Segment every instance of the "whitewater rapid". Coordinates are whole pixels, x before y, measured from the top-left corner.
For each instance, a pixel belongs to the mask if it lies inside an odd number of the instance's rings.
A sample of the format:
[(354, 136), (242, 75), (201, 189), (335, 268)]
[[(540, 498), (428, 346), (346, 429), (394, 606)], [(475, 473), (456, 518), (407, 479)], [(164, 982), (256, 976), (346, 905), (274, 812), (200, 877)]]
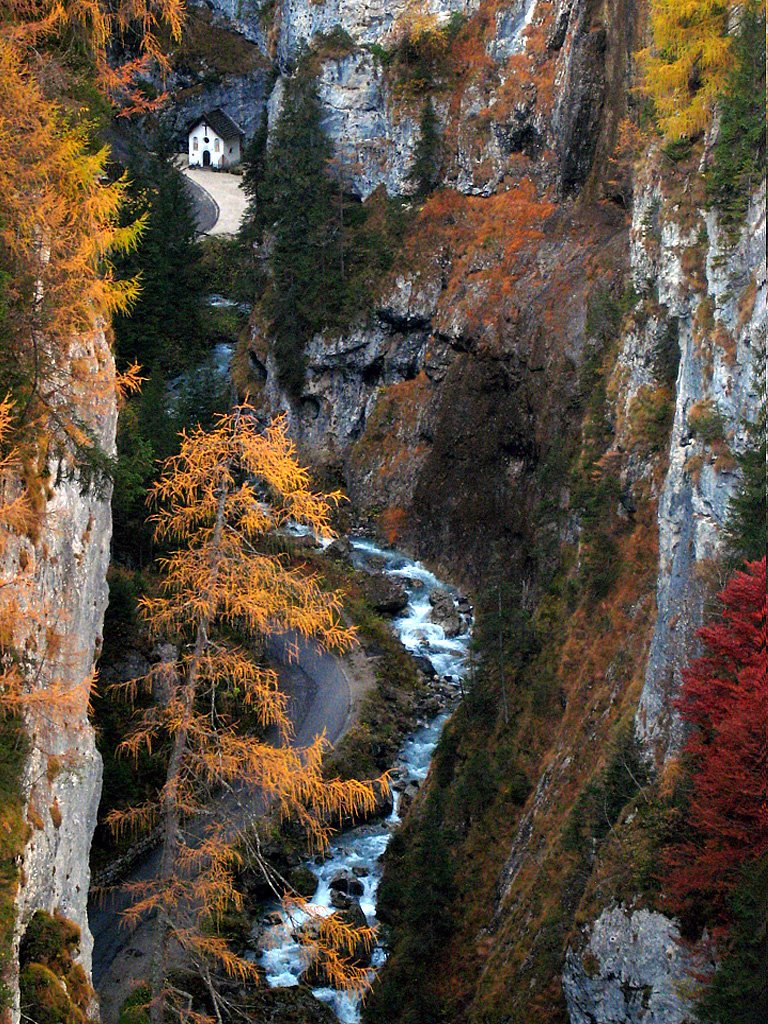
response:
[[(306, 866), (318, 878), (318, 889), (310, 902), (322, 913), (332, 913), (330, 881), (340, 872), (349, 871), (358, 876), (364, 890), (358, 901), (369, 923), (375, 926), (377, 893), (382, 873), (382, 857), (400, 820), (398, 812), (400, 791), (411, 783), (420, 784), (426, 778), (433, 753), (451, 710), (444, 709), (406, 739), (392, 768), (396, 786), (393, 790), (393, 809), (388, 818), (350, 830), (336, 837), (323, 864), (306, 861)], [(394, 551), (382, 549), (368, 540), (352, 539), (352, 563), (360, 569), (374, 569), (400, 579), (408, 592), (408, 605), (402, 614), (393, 620), (394, 631), (408, 651), (430, 661), (439, 679), (460, 682), (466, 672), (470, 638), (469, 630), (456, 637), (447, 637), (444, 628), (431, 619), (432, 608), (429, 597), (432, 590), (451, 590), (420, 563)], [(271, 987), (296, 986), (307, 964), (293, 935), (302, 922), (295, 917), (292, 922), (285, 919), (264, 929), (260, 962)], [(331, 1007), (342, 1024), (359, 1024), (361, 1011), (360, 997), (322, 987), (314, 987), (314, 996)], [(373, 951), (372, 966), (379, 968), (386, 958), (386, 951), (378, 945)]]

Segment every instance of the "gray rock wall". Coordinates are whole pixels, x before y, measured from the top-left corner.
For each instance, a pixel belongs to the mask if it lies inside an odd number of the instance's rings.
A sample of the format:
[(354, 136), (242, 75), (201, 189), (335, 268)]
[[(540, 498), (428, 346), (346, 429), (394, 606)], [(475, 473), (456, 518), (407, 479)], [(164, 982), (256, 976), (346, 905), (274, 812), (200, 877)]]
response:
[(318, 90), (323, 112), (323, 127), (333, 142), (334, 150), (349, 189), (364, 199), (381, 184), (391, 194), (405, 194), (413, 189), (408, 177), (418, 136), (418, 125), (414, 117), (404, 112), (397, 117), (380, 63), (368, 51), (360, 50), (340, 59), (324, 62), (320, 73)]
[(478, 0), (427, 0), (415, 6), (407, 0), (365, 0), (327, 0), (323, 3), (316, 3), (311, 0), (279, 0), (276, 18), (279, 26), (278, 59), (284, 68), (303, 45), (307, 45), (315, 34), (328, 32), (338, 25), (342, 26), (357, 43), (388, 45), (399, 23), (407, 14), (434, 15), (438, 22), (445, 22), (453, 12), (468, 15), (478, 8)]
[[(81, 962), (90, 975), (92, 943), (86, 912), (90, 877), (89, 858), (101, 787), (101, 761), (88, 715), (91, 677), (101, 641), (103, 618), (108, 596), (106, 580), (111, 532), (110, 485), (98, 488), (87, 486), (66, 458), (50, 460), (50, 484), (38, 537), (13, 539), (6, 550), (6, 569), (15, 577), (22, 614), (15, 635), (16, 646), (25, 655), (25, 676), (32, 691), (48, 691), (49, 699), (26, 710), (23, 723), (31, 745), (23, 781), (30, 833), (21, 863), (23, 882), (17, 898), (16, 949), (30, 917), (38, 910), (59, 911), (81, 927)], [(92, 386), (77, 413), (106, 453), (114, 454), (116, 415), (113, 361), (107, 340), (101, 333), (77, 343), (70, 355), (82, 368), (87, 366)], [(19, 1019), (18, 996), (15, 992), (14, 1021)]]
[[(636, 723), (639, 733), (661, 760), (678, 750), (684, 736), (672, 703), (680, 688), (682, 668), (695, 648), (695, 633), (701, 624), (705, 594), (701, 569), (722, 551), (722, 529), (727, 518), (729, 502), (738, 484), (737, 471), (721, 445), (707, 444), (691, 425), (691, 409), (705, 401), (722, 419), (722, 443), (733, 452), (742, 451), (747, 440), (743, 421), (756, 419), (760, 400), (759, 388), (764, 372), (766, 317), (765, 206), (764, 190), (755, 195), (743, 234), (734, 246), (720, 232), (714, 213), (701, 213), (692, 227), (682, 228), (671, 210), (660, 224), (657, 217), (661, 196), (656, 183), (651, 183), (636, 197), (632, 230), (633, 273), (638, 290), (658, 289), (658, 300), (678, 329), (680, 353), (675, 410), (669, 453), (669, 467), (658, 506), (660, 559), (657, 594), (658, 617)], [(640, 349), (647, 361), (653, 345), (652, 324)], [(630, 359), (631, 371), (640, 382), (643, 358)], [(702, 265), (691, 270), (691, 253)], [(692, 283), (691, 274), (700, 274), (700, 284)]]
[(256, 43), (265, 55), (268, 51), (268, 34), (271, 20), (268, 15), (269, 4), (267, 0), (190, 0), (190, 6), (205, 7), (214, 13), (215, 22), (227, 28), (232, 28), (250, 41)]
[(631, 911), (621, 907), (604, 911), (588, 931), (585, 945), (579, 950), (569, 949), (563, 975), (563, 986), (571, 1024), (693, 1024), (692, 1005), (697, 985), (692, 973), (705, 967), (701, 958), (690, 953), (682, 942), (676, 925), (663, 915), (645, 910)]
[[(636, 729), (658, 763), (678, 752), (684, 740), (683, 725), (674, 707), (683, 668), (696, 648), (695, 632), (701, 625), (708, 591), (707, 564), (721, 554), (729, 502), (739, 482), (731, 453), (742, 451), (747, 440), (743, 421), (756, 419), (765, 369), (766, 290), (764, 190), (755, 195), (742, 236), (736, 243), (723, 237), (714, 214), (701, 211), (683, 227), (680, 210), (670, 210), (660, 179), (652, 175), (637, 192), (632, 225), (632, 268), (638, 293), (658, 296), (659, 312), (648, 318), (643, 328), (627, 335), (618, 361), (623, 384), (620, 400), (625, 414), (638, 391), (657, 382), (656, 351), (671, 325), (677, 335), (680, 354), (667, 470), (658, 499), (659, 565), (657, 580), (657, 615), (644, 684), (636, 716)], [(571, 1024), (689, 1024), (693, 1019), (696, 985), (691, 972), (707, 970), (700, 953), (681, 944), (676, 922), (650, 910), (606, 909), (586, 931), (583, 947), (569, 950), (562, 978)], [(693, 429), (690, 412), (705, 401), (722, 419), (722, 442), (708, 443)]]

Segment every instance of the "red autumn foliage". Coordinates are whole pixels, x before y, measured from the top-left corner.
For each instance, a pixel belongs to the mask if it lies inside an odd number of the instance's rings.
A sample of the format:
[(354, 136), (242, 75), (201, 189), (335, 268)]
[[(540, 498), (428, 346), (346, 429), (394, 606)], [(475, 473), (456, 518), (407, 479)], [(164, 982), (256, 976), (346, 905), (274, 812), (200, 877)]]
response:
[(723, 609), (720, 618), (698, 632), (706, 651), (684, 672), (684, 684), (678, 705), (686, 721), (694, 727), (685, 749), (693, 765), (693, 791), (688, 812), (689, 836), (669, 851), (667, 889), (677, 909), (684, 912), (704, 900), (713, 908), (717, 923), (727, 922), (727, 898), (738, 880), (741, 866), (768, 854), (768, 659), (766, 651), (766, 558), (736, 573), (719, 596)]

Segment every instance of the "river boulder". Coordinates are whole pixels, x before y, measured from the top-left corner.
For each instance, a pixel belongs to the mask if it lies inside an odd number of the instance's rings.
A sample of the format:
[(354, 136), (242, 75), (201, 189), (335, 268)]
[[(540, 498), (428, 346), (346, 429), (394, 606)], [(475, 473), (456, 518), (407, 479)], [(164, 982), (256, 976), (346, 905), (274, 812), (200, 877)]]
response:
[[(351, 906), (345, 910), (340, 914), (341, 918), (348, 924), (357, 929), (365, 928), (368, 923), (364, 912), (359, 903), (353, 902)], [(369, 966), (371, 962), (371, 956), (372, 950), (367, 948), (364, 942), (359, 942), (356, 947), (353, 954), (353, 960), (356, 966), (363, 967)]]
[(352, 553), (352, 544), (348, 537), (344, 536), (340, 536), (333, 541), (325, 550), (327, 555), (338, 560), (344, 561), (349, 560)]
[(309, 868), (304, 865), (298, 867), (293, 869), (288, 876), (288, 880), (293, 889), (303, 898), (311, 899), (315, 894), (319, 885), (319, 881), (316, 875)]
[(329, 902), (332, 907), (338, 910), (346, 910), (350, 908), (355, 901), (352, 897), (344, 893), (334, 889), (330, 890)]
[(453, 596), (446, 590), (437, 589), (430, 593), (429, 600), (432, 607), (432, 620), (442, 627), (448, 637), (454, 637), (460, 634), (462, 630), (462, 619)]
[(329, 888), (333, 891), (341, 892), (347, 895), (354, 896), (361, 896), (364, 892), (364, 887), (362, 882), (350, 870), (343, 870), (334, 875), (329, 884)]
[(314, 997), (311, 991), (302, 985), (285, 988), (270, 989), (264, 984), (255, 988), (251, 985), (248, 995), (248, 1001), (245, 1005), (245, 1019), (259, 1021), (265, 1024), (338, 1024), (338, 1020), (331, 1009)]
[(382, 573), (367, 573), (362, 579), (361, 584), (365, 598), (375, 611), (389, 615), (395, 615), (405, 609), (408, 603), (408, 595), (405, 587), (400, 581)]
[(437, 673), (429, 658), (424, 655), (414, 655), (413, 658), (418, 668), (427, 679), (434, 679), (437, 677)]

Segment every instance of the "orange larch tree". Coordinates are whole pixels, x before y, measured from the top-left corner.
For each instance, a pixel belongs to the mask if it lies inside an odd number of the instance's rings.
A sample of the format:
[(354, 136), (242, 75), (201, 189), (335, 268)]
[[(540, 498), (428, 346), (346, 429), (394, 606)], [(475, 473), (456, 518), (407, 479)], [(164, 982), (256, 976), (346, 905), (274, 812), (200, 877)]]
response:
[[(108, 171), (109, 150), (89, 137), (90, 127), (71, 97), (67, 100), (68, 76), (65, 39), (77, 38), (77, 51), (88, 54), (96, 81), (116, 109), (135, 109), (142, 93), (134, 77), (151, 62), (162, 65), (161, 28), (178, 38), (184, 4), (179, 0), (0, 0), (0, 282), (4, 334), (0, 360), (0, 386), (15, 395), (14, 418), (24, 424), (28, 441), (43, 432), (68, 452), (95, 450), (89, 429), (72, 410), (85, 395), (86, 406), (111, 395), (114, 385), (112, 365), (100, 365), (83, 351), (90, 336), (107, 327), (112, 313), (126, 310), (138, 294), (137, 281), (119, 281), (110, 262), (113, 254), (134, 246), (140, 234), (141, 222), (121, 227), (118, 218), (127, 180), (111, 180)], [(128, 67), (115, 68), (108, 59), (109, 46), (129, 33), (141, 53)]]
[[(157, 666), (141, 683), (162, 697), (137, 714), (136, 726), (121, 746), (130, 755), (168, 741), (170, 752), (166, 781), (157, 800), (109, 815), (112, 828), (122, 830), (159, 824), (164, 839), (158, 877), (134, 886), (135, 901), (127, 916), (130, 922), (154, 912), (157, 922), (156, 947), (152, 964), (152, 1020), (159, 1023), (171, 1007), (184, 1017), (187, 1003), (168, 982), (169, 956), (180, 949), (193, 973), (204, 980), (218, 1015), (215, 973), (256, 982), (256, 965), (242, 958), (204, 924), (243, 904), (235, 879), (242, 860), (240, 841), (255, 814), (242, 811), (240, 797), (299, 825), (316, 851), (325, 850), (333, 827), (346, 814), (372, 811), (385, 778), (373, 783), (324, 779), (321, 766), (327, 742), (321, 735), (305, 750), (291, 744), (291, 725), (275, 672), (261, 663), (235, 636), (262, 639), (272, 635), (311, 637), (326, 648), (341, 651), (350, 645), (354, 634), (340, 622), (340, 595), (325, 591), (316, 577), (265, 546), (264, 541), (291, 520), (328, 536), (331, 506), (340, 496), (313, 493), (281, 420), (260, 431), (252, 409), (243, 406), (221, 417), (210, 433), (198, 428), (182, 437), (180, 454), (169, 459), (151, 495), (158, 507), (153, 517), (157, 540), (177, 548), (160, 561), (161, 593), (141, 601), (152, 634), (173, 640), (178, 646), (177, 660)], [(301, 932), (310, 957), (318, 958), (326, 975), (337, 985), (363, 988), (367, 973), (355, 965), (353, 951), (361, 941), (370, 947), (373, 931), (355, 929), (333, 916), (316, 920)], [(202, 813), (213, 795), (228, 794), (236, 809), (213, 821)], [(241, 705), (260, 726), (256, 733), (239, 728), (236, 709)], [(293, 893), (284, 893), (289, 912), (309, 909)], [(139, 681), (125, 687), (134, 694)]]
[(668, 140), (694, 137), (708, 128), (716, 102), (723, 92), (733, 61), (732, 44), (733, 32), (747, 7), (765, 16), (765, 0), (752, 0), (748, 4), (735, 0), (650, 0), (651, 45), (638, 54), (643, 90), (654, 102), (660, 128)]

